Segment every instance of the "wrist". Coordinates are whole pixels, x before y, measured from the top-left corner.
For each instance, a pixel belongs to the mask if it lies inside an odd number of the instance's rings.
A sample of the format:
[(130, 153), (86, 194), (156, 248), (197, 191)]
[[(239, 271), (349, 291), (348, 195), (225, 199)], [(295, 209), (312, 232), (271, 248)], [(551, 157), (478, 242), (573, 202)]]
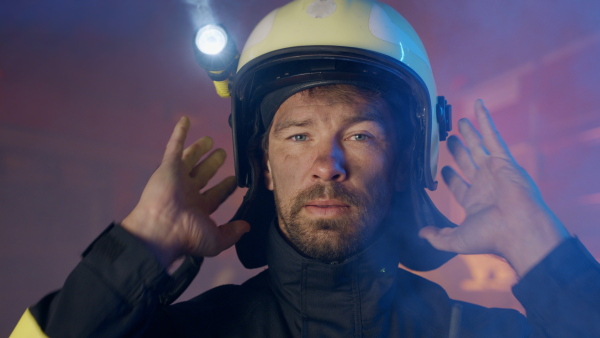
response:
[(154, 222), (143, 217), (139, 217), (132, 212), (132, 213), (123, 219), (120, 224), (126, 231), (135, 236), (143, 242), (155, 256), (162, 266), (166, 269), (178, 258), (182, 255), (181, 251), (175, 243), (173, 236), (165, 231), (168, 227), (159, 225)]
[(507, 245), (501, 254), (513, 268), (519, 277), (523, 276), (536, 265), (565, 240), (571, 237), (561, 223), (556, 219), (550, 219), (546, 222), (539, 223), (535, 230), (529, 233), (529, 235), (520, 234), (518, 238)]

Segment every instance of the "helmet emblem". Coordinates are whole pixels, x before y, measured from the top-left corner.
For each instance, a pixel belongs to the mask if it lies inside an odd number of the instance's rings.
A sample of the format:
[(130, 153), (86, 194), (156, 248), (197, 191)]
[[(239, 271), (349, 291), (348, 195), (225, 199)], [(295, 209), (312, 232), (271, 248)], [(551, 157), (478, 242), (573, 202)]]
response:
[(316, 0), (309, 4), (305, 12), (310, 16), (317, 19), (327, 17), (334, 13), (336, 8), (336, 3), (332, 0)]

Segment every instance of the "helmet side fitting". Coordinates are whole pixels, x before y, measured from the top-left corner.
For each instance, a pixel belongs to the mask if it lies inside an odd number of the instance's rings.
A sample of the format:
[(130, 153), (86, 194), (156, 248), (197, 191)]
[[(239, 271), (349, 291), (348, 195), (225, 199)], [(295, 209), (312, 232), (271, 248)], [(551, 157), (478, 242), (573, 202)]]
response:
[(270, 122), (261, 115), (261, 104), (267, 95), (285, 87), (288, 96), (307, 88), (332, 84), (348, 84), (373, 88), (383, 93), (397, 93), (408, 96), (411, 103), (411, 116), (415, 132), (413, 155), (410, 160), (410, 201), (405, 201), (404, 205), (411, 204), (412, 216), (403, 222), (402, 239), (399, 247), (402, 264), (417, 270), (428, 270), (438, 267), (454, 255), (434, 250), (425, 240), (418, 238), (417, 231), (425, 225), (454, 226), (434, 206), (423, 188), (434, 190), (440, 133), (438, 120), (442, 122), (443, 133), (448, 129), (447, 106), (439, 108), (436, 89), (428, 59), (420, 39), (405, 19), (387, 5), (369, 0), (350, 1), (338, 0), (297, 0), (272, 12), (260, 22), (251, 35), (241, 55), (237, 73), (232, 80), (232, 125), (236, 173), (239, 185), (249, 189), (240, 208), (233, 218), (247, 220), (253, 229), (236, 244), (238, 256), (246, 268), (256, 268), (266, 264), (266, 235), (268, 227), (276, 215), (272, 193), (264, 187), (260, 141)]

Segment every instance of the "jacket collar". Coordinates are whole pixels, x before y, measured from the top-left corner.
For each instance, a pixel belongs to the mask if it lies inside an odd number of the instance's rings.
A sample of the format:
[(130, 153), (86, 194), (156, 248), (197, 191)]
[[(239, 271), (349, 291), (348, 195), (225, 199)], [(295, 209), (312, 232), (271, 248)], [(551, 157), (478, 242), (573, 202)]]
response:
[(269, 268), (269, 278), (272, 289), (282, 304), (290, 311), (301, 316), (303, 332), (315, 332), (308, 327), (319, 321), (321, 328), (323, 323), (332, 324), (324, 326), (343, 328), (356, 332), (361, 325), (375, 324), (381, 321), (392, 305), (395, 294), (395, 281), (398, 270), (398, 257), (389, 236), (383, 236), (363, 251), (338, 264), (330, 264), (305, 257), (292, 248), (282, 236), (276, 223), (270, 225), (267, 248), (267, 257)]

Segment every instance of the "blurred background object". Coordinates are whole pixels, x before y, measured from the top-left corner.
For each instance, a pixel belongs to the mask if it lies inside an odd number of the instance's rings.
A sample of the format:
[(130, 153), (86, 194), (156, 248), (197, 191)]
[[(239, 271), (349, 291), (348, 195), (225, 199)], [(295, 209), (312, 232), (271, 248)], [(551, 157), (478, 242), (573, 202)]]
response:
[[(189, 141), (209, 134), (218, 146), (231, 150), (231, 138), (228, 124), (229, 100), (217, 97), (212, 82), (194, 60), (193, 43), (195, 31), (205, 23), (222, 23), (241, 49), (253, 26), (271, 10), (287, 2), (283, 0), (166, 1), (162, 0), (127, 1), (7, 0), (0, 2), (0, 305), (0, 336), (7, 336), (26, 307), (61, 285), (87, 245), (113, 220), (119, 221), (134, 207), (147, 179), (158, 164), (171, 129), (182, 114), (190, 117), (193, 125)], [(600, 213), (600, 106), (596, 101), (600, 94), (600, 2), (595, 0), (507, 1), (444, 0), (434, 2), (404, 0), (388, 2), (410, 21), (424, 41), (430, 56), (440, 95), (445, 95), (454, 108), (455, 119), (472, 116), (473, 100), (483, 97), (517, 160), (533, 175), (550, 207), (595, 256), (600, 258), (600, 230), (596, 230)], [(509, 291), (516, 278), (503, 261), (485, 256), (456, 257), (443, 268), (423, 275), (442, 284), (452, 297), (488, 306), (521, 308)], [(180, 299), (187, 299), (218, 284), (242, 282), (258, 272), (243, 269), (232, 249), (206, 261), (197, 279)], [(432, 197), (442, 212), (458, 223), (463, 213), (442, 183)], [(238, 206), (245, 191), (238, 191), (214, 216), (219, 223), (227, 222)], [(233, 174), (231, 157), (217, 179)], [(441, 155), (441, 165), (452, 163), (445, 148)]]

